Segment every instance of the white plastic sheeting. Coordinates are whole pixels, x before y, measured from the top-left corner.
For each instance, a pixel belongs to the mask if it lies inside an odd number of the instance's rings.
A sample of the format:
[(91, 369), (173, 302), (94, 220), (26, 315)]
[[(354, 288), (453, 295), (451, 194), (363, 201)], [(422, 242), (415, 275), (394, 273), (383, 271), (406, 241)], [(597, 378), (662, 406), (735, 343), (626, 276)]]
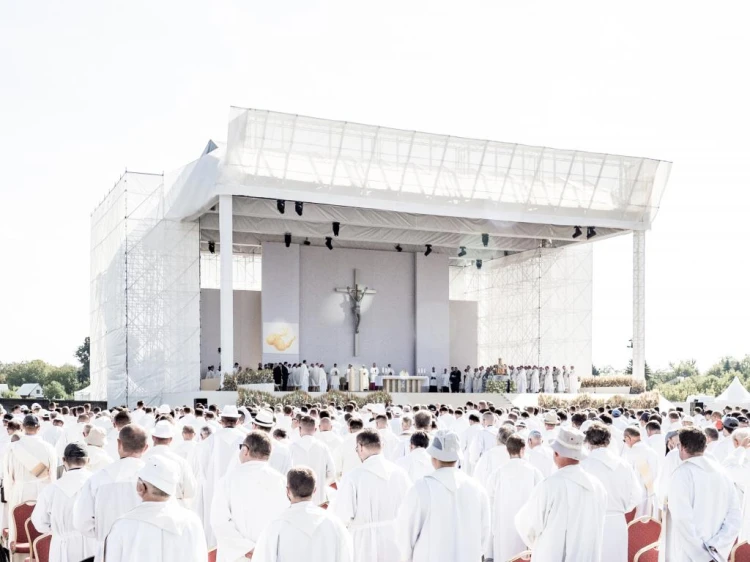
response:
[(480, 364), (495, 364), (500, 358), (509, 365), (575, 366), (579, 375), (591, 372), (592, 247), (589, 243), (559, 249), (541, 249), (494, 260), (477, 271), (473, 266), (451, 269), (451, 298), (458, 300), (476, 300), (478, 304), (478, 347)]
[(132, 403), (139, 399), (157, 404), (162, 393), (198, 390), (200, 361), (199, 352), (199, 229), (197, 223), (164, 220), (163, 180), (161, 176), (130, 173), (125, 174), (92, 216), (92, 251), (91, 256), (92, 288), (91, 349), (92, 399), (107, 399), (110, 404)]

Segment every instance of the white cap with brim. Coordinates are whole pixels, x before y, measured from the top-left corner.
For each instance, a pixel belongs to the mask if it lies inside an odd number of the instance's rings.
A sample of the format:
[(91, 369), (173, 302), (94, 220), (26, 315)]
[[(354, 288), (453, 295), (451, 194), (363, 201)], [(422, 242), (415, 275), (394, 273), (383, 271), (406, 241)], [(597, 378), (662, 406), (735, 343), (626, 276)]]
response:
[(560, 428), (558, 435), (550, 444), (551, 449), (562, 457), (580, 461), (586, 457), (586, 453), (583, 446), (584, 440), (584, 436), (582, 432), (578, 430), (570, 428)]
[(253, 419), (253, 423), (261, 427), (269, 428), (274, 425), (274, 417), (273, 413), (266, 409), (260, 409), (256, 415)]
[(225, 405), (220, 413), (220, 417), (231, 418), (239, 418), (240, 416), (237, 406), (233, 405)]
[(163, 420), (156, 423), (155, 427), (152, 433), (152, 437), (163, 439), (170, 439), (174, 437), (174, 427), (169, 421)]
[(426, 451), (430, 456), (442, 462), (457, 462), (459, 459), (460, 445), (460, 441), (459, 437), (456, 433), (449, 430), (440, 430), (436, 432), (430, 445)]
[(138, 474), (140, 479), (154, 486), (170, 496), (175, 496), (177, 489), (179, 478), (179, 469), (177, 464), (173, 461), (162, 456), (152, 456), (145, 459), (145, 464)]

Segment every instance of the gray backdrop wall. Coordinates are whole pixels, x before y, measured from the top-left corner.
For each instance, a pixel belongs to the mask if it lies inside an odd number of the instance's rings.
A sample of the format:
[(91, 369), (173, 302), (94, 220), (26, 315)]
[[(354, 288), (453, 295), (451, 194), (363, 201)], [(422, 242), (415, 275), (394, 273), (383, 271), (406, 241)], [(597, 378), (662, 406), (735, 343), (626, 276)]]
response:
[(450, 340), (449, 281), (448, 256), (444, 254), (433, 254), (427, 257), (422, 254), (415, 254), (416, 272), (416, 367), (429, 371), (434, 365), (438, 373), (442, 373), (442, 369), (450, 366)]
[[(262, 243), (262, 315), (263, 323), (282, 322), (293, 324), (300, 324), (300, 245), (292, 245), (287, 249), (283, 243)], [(298, 362), (300, 359), (298, 354), (263, 353), (263, 363), (271, 363), (279, 361)]]
[(477, 366), (478, 354), (478, 340), (477, 336), (478, 320), (478, 303), (474, 301), (467, 301), (451, 300), (449, 304), (450, 316), (450, 364), (462, 369), (469, 365), (473, 368)]

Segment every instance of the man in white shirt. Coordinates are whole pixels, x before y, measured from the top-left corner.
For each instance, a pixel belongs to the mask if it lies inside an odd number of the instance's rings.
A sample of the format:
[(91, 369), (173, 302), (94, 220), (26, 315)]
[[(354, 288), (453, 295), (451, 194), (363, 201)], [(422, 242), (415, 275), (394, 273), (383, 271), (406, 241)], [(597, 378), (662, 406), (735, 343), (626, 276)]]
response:
[(480, 561), (484, 552), (484, 546), (490, 535), (490, 506), (487, 493), (477, 481), (457, 468), (461, 448), (459, 436), (452, 431), (438, 430), (427, 453), (431, 456), (434, 472), (417, 481), (406, 495), (399, 511), (396, 527), (398, 545), (402, 556), (396, 560), (409, 560), (413, 562), (439, 562)]
[(303, 416), (300, 421), (300, 432), (301, 438), (290, 445), (293, 466), (304, 465), (313, 469), (316, 475), (316, 480), (318, 487), (313, 497), (313, 501), (320, 505), (327, 501), (327, 486), (334, 481), (336, 472), (330, 449), (321, 441), (315, 437), (315, 420), (309, 416)]
[(85, 537), (73, 527), (73, 508), (82, 488), (92, 474), (86, 469), (88, 458), (87, 448), (77, 443), (72, 443), (67, 446), (64, 452), (63, 463), (66, 470), (60, 478), (41, 492), (31, 517), (32, 524), (40, 533), (52, 533), (50, 552), (52, 562), (78, 562), (86, 558), (94, 556), (96, 552), (96, 541), (92, 538)]
[(426, 450), (429, 445), (430, 439), (429, 435), (423, 431), (417, 431), (412, 434), (410, 438), (410, 452), (406, 455), (399, 458), (395, 461), (397, 466), (406, 471), (412, 483), (433, 472), (434, 468), (431, 461), (431, 457), (427, 454)]
[(667, 505), (666, 532), (662, 534), (661, 547), (668, 560), (695, 562), (714, 559), (706, 549), (714, 549), (723, 559), (727, 559), (740, 529), (742, 519), (738, 496), (734, 486), (727, 474), (715, 460), (704, 456), (706, 444), (705, 434), (697, 428), (680, 430), (678, 437), (680, 442), (679, 453), (682, 463), (674, 471), (671, 477), (667, 494)]
[(640, 431), (635, 427), (627, 427), (623, 434), (626, 448), (621, 457), (629, 463), (639, 478), (642, 496), (636, 511), (636, 517), (652, 516), (656, 507), (655, 488), (660, 466), (659, 459), (653, 450), (640, 440)]
[(272, 449), (272, 443), (267, 434), (259, 431), (252, 431), (245, 437), (239, 452), (240, 465), (229, 471), (218, 483), (212, 505), (211, 522), (218, 543), (217, 562), (236, 562), (244, 560), (251, 556), (262, 530), (273, 520), (280, 516), (289, 506), (286, 490), (286, 480), (280, 473), (269, 466), (268, 462)]
[(141, 458), (147, 448), (147, 435), (141, 427), (131, 424), (122, 428), (117, 439), (119, 456), (118, 460), (98, 471), (85, 483), (75, 504), (73, 512), (73, 524), (76, 530), (85, 536), (97, 539), (96, 562), (103, 562), (104, 542), (114, 522), (121, 516), (140, 504), (141, 499), (136, 490), (138, 473), (144, 464)]
[(299, 562), (303, 560), (310, 562), (353, 562), (354, 558), (351, 536), (338, 518), (317, 506), (312, 500), (316, 486), (315, 474), (309, 467), (295, 467), (287, 473), (287, 495), (292, 505), (267, 526), (258, 539), (252, 558), (253, 562)]
[(162, 562), (205, 562), (208, 557), (208, 551), (201, 523), (196, 514), (169, 500), (175, 495), (180, 477), (178, 468), (171, 460), (162, 456), (151, 456), (138, 473), (136, 492), (142, 501), (134, 508), (121, 516), (114, 522), (106, 540), (104, 556), (107, 562), (143, 562), (152, 560)]

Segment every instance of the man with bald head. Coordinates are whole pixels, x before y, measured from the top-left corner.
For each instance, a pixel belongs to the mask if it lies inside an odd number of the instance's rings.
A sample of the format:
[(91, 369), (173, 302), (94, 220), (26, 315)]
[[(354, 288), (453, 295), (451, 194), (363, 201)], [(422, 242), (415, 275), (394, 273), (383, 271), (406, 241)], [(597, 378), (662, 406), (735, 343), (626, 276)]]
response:
[(147, 435), (144, 429), (139, 426), (131, 424), (120, 429), (117, 439), (118, 459), (95, 473), (84, 485), (73, 511), (73, 525), (82, 535), (97, 539), (97, 551), (95, 562), (103, 562), (104, 542), (115, 520), (142, 502), (136, 490), (138, 474), (144, 464), (141, 458), (147, 449)]

